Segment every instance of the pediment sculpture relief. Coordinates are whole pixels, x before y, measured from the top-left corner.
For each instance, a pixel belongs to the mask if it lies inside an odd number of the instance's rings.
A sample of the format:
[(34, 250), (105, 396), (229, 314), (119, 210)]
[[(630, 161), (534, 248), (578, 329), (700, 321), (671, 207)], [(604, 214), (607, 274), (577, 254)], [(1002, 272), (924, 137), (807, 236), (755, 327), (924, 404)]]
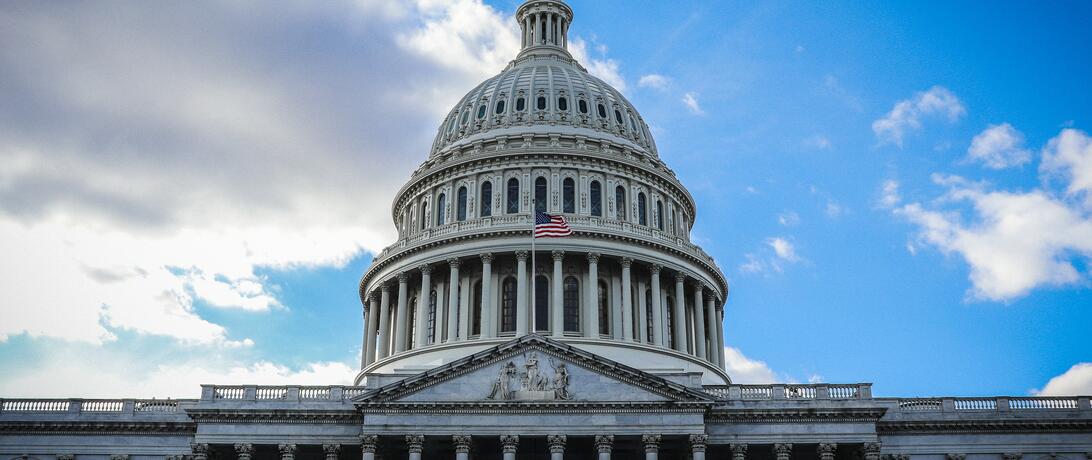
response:
[(498, 378), (493, 382), (492, 388), (486, 399), (491, 400), (525, 400), (530, 401), (569, 400), (573, 398), (569, 388), (569, 372), (564, 363), (557, 363), (550, 359), (550, 366), (553, 371), (552, 377), (547, 375), (539, 366), (537, 352), (532, 351), (529, 356), (524, 354), (523, 371), (520, 371), (514, 362), (510, 361), (501, 367)]

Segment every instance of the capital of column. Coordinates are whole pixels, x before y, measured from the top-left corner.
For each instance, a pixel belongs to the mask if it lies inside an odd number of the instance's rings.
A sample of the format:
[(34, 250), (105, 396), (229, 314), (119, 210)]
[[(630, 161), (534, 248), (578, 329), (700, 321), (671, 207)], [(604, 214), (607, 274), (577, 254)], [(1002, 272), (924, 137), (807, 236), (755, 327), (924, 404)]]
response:
[(423, 264), (417, 269), (424, 275), (430, 274), (433, 270), (431, 265), (429, 264)]
[(363, 453), (375, 453), (377, 449), (378, 440), (378, 436), (373, 434), (365, 434), (360, 436), (362, 451), (363, 449)]
[(126, 454), (113, 454), (115, 455), (110, 455), (110, 460), (128, 460), (130, 459), (130, 455)]
[(294, 444), (279, 444), (278, 447), (282, 460), (289, 460), (294, 459), (294, 456), (297, 450), (297, 446)]
[(879, 442), (867, 442), (862, 445), (862, 451), (864, 455), (864, 460), (879, 460), (880, 453), (882, 444)]
[(658, 434), (643, 434), (642, 437), (642, 444), (644, 445), (646, 453), (653, 452), (658, 452), (659, 446), (662, 440), (662, 436)]
[(732, 456), (732, 460), (744, 460), (748, 449), (748, 444), (744, 444), (730, 444), (729, 446)]
[(624, 268), (630, 268), (633, 262), (633, 259), (628, 257), (623, 257), (620, 259), (620, 263), (623, 269)]
[[(1022, 458), (1023, 454), (1021, 453), (1003, 453), (1002, 456), (1003, 460), (1019, 460)], [(1092, 454), (1088, 454), (1089, 457), (1092, 458)]]
[(452, 440), (456, 453), (469, 453), (472, 440), (472, 436), (468, 435), (453, 435)]
[(905, 454), (888, 454), (881, 457), (887, 460), (909, 460), (909, 455)]
[(958, 453), (950, 453), (946, 455), (946, 459), (949, 460), (965, 460), (966, 458), (966, 454)]
[(688, 276), (684, 273), (680, 271), (681, 272), (676, 272), (675, 277), (676, 282), (679, 283), (684, 283), (686, 280)]
[(564, 453), (567, 441), (567, 435), (548, 435), (547, 438), (548, 446), (551, 453)]
[(612, 451), (614, 440), (614, 435), (595, 435), (594, 442), (598, 453), (609, 453)]
[(191, 443), (191, 452), (195, 460), (206, 460), (209, 452), (209, 445), (205, 443)]
[(793, 445), (790, 443), (776, 443), (773, 447), (774, 453), (778, 460), (786, 460), (790, 458)]
[(341, 448), (341, 444), (323, 444), (322, 447), (325, 454), (327, 458), (336, 458), (339, 453)]
[(483, 253), (479, 255), (481, 259), (484, 264), (490, 264), (495, 260), (495, 256), (491, 253)]
[(461, 263), (460, 259), (456, 258), (448, 258), (447, 261), (450, 267), (453, 268), (458, 268), (461, 264)]
[(590, 263), (598, 263), (601, 256), (601, 253), (592, 252), (587, 254), (587, 258)]
[(409, 453), (422, 453), (423, 449), (424, 437), (423, 435), (406, 435), (405, 437), (407, 448)]
[(708, 434), (691, 434), (689, 437), (689, 442), (691, 446), (692, 452), (705, 452), (707, 447), (708, 438)]
[[(56, 460), (74, 460), (76, 455), (72, 454), (59, 454), (57, 455), (56, 456)], [(175, 456), (167, 456), (170, 457), (176, 457), (180, 458), (183, 456), (177, 455)]]
[(662, 265), (658, 264), (652, 264), (650, 267), (650, 271), (653, 276), (658, 276), (661, 271), (663, 267)]
[(244, 460), (249, 459), (253, 451), (253, 445), (249, 443), (238, 443), (234, 445), (234, 449), (238, 456), (240, 460)]
[(408, 282), (409, 278), (409, 273), (404, 271), (399, 273), (398, 273), (396, 278), (400, 284), (404, 284)]
[(380, 289), (382, 293), (389, 293), (391, 288), (390, 286), (384, 283), (385, 284), (381, 284)]
[(562, 261), (564, 257), (565, 252), (561, 250), (555, 250), (551, 252), (552, 259), (556, 262)]
[(817, 447), (817, 453), (821, 460), (833, 460), (834, 458), (837, 447), (837, 443), (819, 443)]
[(525, 261), (528, 259), (529, 255), (528, 251), (522, 250), (515, 252), (515, 255), (518, 261)]
[(499, 437), (502, 445), (502, 449), (503, 453), (515, 453), (517, 449), (519, 442), (519, 435), (502, 435)]

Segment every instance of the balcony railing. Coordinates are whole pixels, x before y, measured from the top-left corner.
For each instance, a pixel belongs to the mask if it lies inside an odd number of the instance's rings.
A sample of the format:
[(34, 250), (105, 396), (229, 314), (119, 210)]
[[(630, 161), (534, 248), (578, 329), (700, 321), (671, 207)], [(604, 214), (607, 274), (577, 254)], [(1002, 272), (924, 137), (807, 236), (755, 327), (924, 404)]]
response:
[(287, 402), (318, 401), (345, 402), (365, 392), (365, 387), (347, 386), (268, 386), (246, 385), (202, 385), (202, 394), (201, 401), (231, 400), (238, 401), (283, 401)]
[(181, 406), (193, 403), (197, 400), (117, 399), (6, 399), (0, 401), (0, 414), (10, 414), (15, 413), (28, 414), (32, 413), (45, 414), (60, 414), (64, 413), (75, 414), (98, 414), (147, 415), (179, 413), (183, 412)]
[(1021, 397), (957, 398), (919, 398), (897, 399), (897, 405), (898, 411), (904, 413), (934, 413), (938, 412), (961, 413), (1008, 412), (1033, 411), (1058, 411), (1062, 410), (1073, 411), (1092, 412), (1092, 408), (1089, 397)]
[(703, 387), (705, 392), (722, 399), (731, 400), (849, 400), (871, 399), (871, 384), (780, 384), (758, 385), (712, 385)]

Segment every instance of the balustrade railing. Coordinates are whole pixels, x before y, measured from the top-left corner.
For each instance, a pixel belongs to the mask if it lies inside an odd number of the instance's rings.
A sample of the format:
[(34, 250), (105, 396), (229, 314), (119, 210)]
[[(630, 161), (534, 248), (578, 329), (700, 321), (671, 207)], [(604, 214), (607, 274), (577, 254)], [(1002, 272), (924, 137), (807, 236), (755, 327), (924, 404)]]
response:
[(54, 413), (123, 414), (130, 415), (182, 413), (180, 403), (187, 402), (192, 402), (196, 400), (160, 400), (152, 399), (148, 400), (126, 399), (10, 399), (0, 402), (0, 414), (7, 413), (41, 413), (45, 414)]
[(256, 401), (283, 401), (287, 402), (312, 401), (323, 401), (344, 402), (365, 392), (365, 387), (347, 386), (262, 386), (252, 385), (232, 386), (202, 385), (202, 401), (223, 400)]
[(865, 399), (871, 399), (871, 384), (840, 384), (836, 385), (828, 384), (779, 384), (757, 385), (716, 385), (703, 387), (705, 392), (722, 399), (735, 400), (825, 400)]
[(1006, 397), (976, 398), (956, 398), (919, 398), (897, 399), (898, 411), (903, 413), (922, 412), (989, 412), (1034, 411), (1038, 410), (1051, 411), (1057, 410), (1082, 411), (1092, 411), (1092, 404), (1089, 397)]

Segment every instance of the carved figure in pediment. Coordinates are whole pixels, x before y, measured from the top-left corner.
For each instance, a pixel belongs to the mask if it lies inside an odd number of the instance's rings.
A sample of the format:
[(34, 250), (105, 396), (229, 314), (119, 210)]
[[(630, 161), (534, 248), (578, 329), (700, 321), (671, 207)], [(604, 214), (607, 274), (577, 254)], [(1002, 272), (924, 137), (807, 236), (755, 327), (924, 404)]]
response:
[(569, 380), (569, 375), (566, 367), (564, 363), (554, 366), (555, 374), (553, 383), (555, 398), (561, 400), (568, 400), (572, 397), (568, 390)]
[(513, 362), (509, 361), (506, 365), (502, 367), (498, 379), (494, 383), (490, 394), (486, 399), (495, 400), (507, 400), (511, 399), (510, 381), (517, 373), (516, 367)]
[(526, 391), (545, 391), (549, 380), (539, 372), (537, 353), (532, 351), (530, 355), (526, 360), (524, 366), (526, 370), (522, 380), (522, 389)]

